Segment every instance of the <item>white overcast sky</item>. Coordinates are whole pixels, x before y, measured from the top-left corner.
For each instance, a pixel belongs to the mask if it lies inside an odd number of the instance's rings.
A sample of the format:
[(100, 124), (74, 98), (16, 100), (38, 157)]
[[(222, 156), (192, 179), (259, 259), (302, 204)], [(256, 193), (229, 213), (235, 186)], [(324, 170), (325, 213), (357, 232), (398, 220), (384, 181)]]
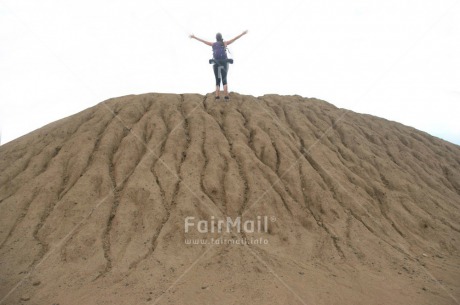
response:
[(223, 1), (151, 0), (147, 1), (83, 0), (0, 0), (0, 106), (1, 142), (5, 143), (53, 121), (83, 110), (111, 97), (151, 92), (196, 93), (204, 94), (213, 91), (214, 79), (211, 67), (207, 62), (211, 55), (210, 47), (188, 38), (189, 33), (213, 41), (216, 32), (222, 32), (224, 39), (229, 39), (248, 28), (249, 33), (229, 47), (236, 63), (230, 67), (229, 86), (231, 91), (258, 96), (269, 93), (292, 94), (323, 99), (339, 107), (371, 114), (411, 126), (460, 145), (460, 0), (341, 0), (309, 1), (304, 0), (262, 1)]

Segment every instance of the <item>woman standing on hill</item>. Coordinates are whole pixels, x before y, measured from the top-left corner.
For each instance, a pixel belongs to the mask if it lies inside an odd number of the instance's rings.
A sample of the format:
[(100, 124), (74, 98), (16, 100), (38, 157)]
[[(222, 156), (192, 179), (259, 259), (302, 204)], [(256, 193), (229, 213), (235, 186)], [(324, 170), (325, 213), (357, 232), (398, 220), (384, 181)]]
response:
[(193, 35), (194, 34), (190, 35), (191, 40), (193, 38), (213, 48), (213, 55), (214, 63), (213, 68), (216, 81), (216, 85), (215, 98), (218, 99), (220, 98), (219, 94), (220, 90), (220, 83), (222, 82), (224, 90), (225, 99), (228, 100), (229, 99), (228, 92), (227, 78), (228, 68), (228, 63), (226, 51), (227, 46), (249, 32), (247, 30), (242, 33), (234, 38), (228, 41), (223, 40), (222, 34), (218, 33), (216, 35), (216, 42), (212, 43), (199, 38)]

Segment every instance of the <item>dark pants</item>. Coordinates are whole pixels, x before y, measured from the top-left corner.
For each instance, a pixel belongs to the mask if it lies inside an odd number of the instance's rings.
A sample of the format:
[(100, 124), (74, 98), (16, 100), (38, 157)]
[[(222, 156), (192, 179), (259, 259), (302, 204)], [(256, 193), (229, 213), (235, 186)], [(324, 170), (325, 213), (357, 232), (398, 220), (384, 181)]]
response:
[[(221, 80), (223, 85), (227, 85), (227, 75), (229, 66), (228, 63), (223, 63), (225, 64), (215, 64), (213, 65), (213, 69), (216, 81), (216, 86), (220, 86)], [(219, 70), (220, 72), (221, 79), (219, 76)]]

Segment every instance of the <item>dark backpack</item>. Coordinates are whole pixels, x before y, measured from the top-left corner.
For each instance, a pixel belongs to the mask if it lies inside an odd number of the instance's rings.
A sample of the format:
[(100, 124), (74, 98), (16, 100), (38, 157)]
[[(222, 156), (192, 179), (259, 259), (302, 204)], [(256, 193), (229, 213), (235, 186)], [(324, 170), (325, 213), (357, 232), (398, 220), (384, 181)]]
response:
[(218, 60), (227, 59), (226, 49), (224, 43), (222, 42), (216, 42), (212, 44), (213, 52), (213, 58)]

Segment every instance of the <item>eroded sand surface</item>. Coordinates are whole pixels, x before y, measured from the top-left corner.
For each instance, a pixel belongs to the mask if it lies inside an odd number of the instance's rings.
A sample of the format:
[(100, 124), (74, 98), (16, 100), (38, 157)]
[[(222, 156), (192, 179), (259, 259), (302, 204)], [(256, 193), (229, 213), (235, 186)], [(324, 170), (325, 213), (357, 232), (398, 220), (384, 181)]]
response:
[[(337, 108), (323, 101), (292, 96), (267, 95), (257, 98), (234, 93), (229, 103), (215, 101), (212, 95), (149, 94), (116, 98), (54, 123), (0, 147), (0, 304), (325, 304), (457, 304), (460, 299), (460, 147), (394, 122)], [(195, 227), (188, 233), (184, 233), (184, 218), (189, 217), (199, 220), (224, 219), (228, 217), (249, 220), (269, 216), (268, 232), (233, 232), (222, 237), (233, 240), (262, 238), (269, 244), (249, 245), (188, 245), (184, 241), (194, 238), (210, 240), (216, 233), (202, 234)]]

